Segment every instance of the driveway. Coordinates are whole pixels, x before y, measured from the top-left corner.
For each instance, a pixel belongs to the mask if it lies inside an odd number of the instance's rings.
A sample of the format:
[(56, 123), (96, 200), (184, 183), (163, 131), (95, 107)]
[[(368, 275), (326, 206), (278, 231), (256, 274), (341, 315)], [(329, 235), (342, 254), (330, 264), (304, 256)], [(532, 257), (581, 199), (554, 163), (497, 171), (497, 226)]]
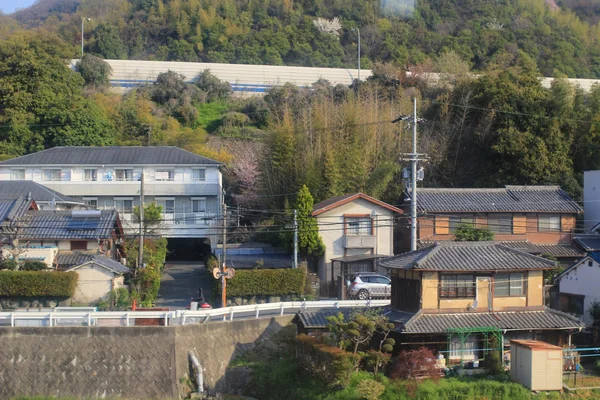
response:
[(171, 309), (183, 309), (190, 304), (190, 299), (198, 297), (198, 288), (202, 288), (207, 302), (211, 302), (211, 295), (212, 283), (214, 279), (210, 274), (206, 274), (206, 270), (202, 262), (167, 262), (164, 268), (158, 298), (155, 303), (157, 307), (168, 307)]

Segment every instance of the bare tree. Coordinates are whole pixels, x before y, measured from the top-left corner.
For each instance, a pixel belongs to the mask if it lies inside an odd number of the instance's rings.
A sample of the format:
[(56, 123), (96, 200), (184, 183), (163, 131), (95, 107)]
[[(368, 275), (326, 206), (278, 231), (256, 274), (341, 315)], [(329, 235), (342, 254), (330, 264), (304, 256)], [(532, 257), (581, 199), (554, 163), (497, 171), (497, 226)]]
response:
[(30, 224), (30, 216), (24, 214), (24, 216), (5, 221), (1, 226), (2, 238), (2, 242), (16, 264), (16, 270), (20, 269), (19, 260), (20, 262), (20, 255), (27, 251), (29, 241), (26, 240), (24, 234), (27, 228)]

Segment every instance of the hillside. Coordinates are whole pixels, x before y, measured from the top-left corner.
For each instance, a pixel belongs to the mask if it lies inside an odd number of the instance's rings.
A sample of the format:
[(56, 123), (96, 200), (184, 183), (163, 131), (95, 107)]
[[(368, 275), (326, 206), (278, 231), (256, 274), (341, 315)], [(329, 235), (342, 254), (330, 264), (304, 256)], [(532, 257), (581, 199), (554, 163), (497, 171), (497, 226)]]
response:
[[(78, 45), (82, 15), (93, 19), (86, 24), (86, 50), (106, 58), (162, 60), (338, 67), (352, 67), (356, 64), (357, 38), (351, 28), (360, 27), (362, 43), (362, 65), (368, 69), (375, 62), (392, 63), (400, 67), (434, 62), (450, 51), (454, 52), (474, 70), (483, 70), (521, 50), (533, 58), (544, 76), (566, 75), (570, 77), (600, 78), (600, 29), (597, 24), (600, 6), (588, 0), (471, 0), (419, 1), (413, 14), (410, 8), (394, 12), (394, 8), (380, 8), (378, 0), (316, 2), (311, 0), (62, 0), (41, 0), (32, 6), (13, 15), (25, 28), (40, 27), (56, 32), (65, 40)], [(327, 19), (339, 18), (340, 29), (331, 28), (338, 36), (320, 31), (313, 22), (317, 16)]]

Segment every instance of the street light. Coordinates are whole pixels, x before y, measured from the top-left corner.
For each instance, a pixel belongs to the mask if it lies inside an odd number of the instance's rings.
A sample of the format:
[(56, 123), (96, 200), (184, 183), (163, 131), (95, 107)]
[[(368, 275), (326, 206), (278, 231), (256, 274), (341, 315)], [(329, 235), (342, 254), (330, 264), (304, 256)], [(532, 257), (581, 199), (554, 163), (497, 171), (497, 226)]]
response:
[(361, 53), (361, 37), (359, 28), (352, 28), (351, 31), (353, 32), (357, 32), (358, 40), (358, 80), (360, 84), (360, 71), (361, 67), (360, 65), (361, 59), (360, 61)]
[(81, 53), (83, 57), (84, 51), (84, 23), (86, 20), (88, 21), (92, 20), (88, 17), (84, 17), (82, 18), (81, 33)]

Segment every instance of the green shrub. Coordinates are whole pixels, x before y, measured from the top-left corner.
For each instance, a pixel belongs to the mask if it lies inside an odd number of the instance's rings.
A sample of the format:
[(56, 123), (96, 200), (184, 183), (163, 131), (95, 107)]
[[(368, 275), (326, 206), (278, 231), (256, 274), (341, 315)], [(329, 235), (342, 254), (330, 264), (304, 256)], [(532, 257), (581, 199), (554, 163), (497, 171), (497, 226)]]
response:
[(12, 271), (8, 272), (2, 271), (0, 274), (0, 297), (43, 297), (41, 296), (67, 298), (72, 297), (77, 285), (78, 275), (76, 272), (57, 272), (35, 271)]
[[(284, 269), (267, 269), (237, 270), (234, 277), (227, 281), (227, 291), (228, 297), (263, 296), (298, 295), (302, 294), (305, 285), (306, 275), (301, 269), (295, 269), (288, 268)], [(220, 282), (219, 287), (218, 291), (220, 291)]]
[(213, 268), (219, 268), (219, 262), (217, 258), (214, 254), (209, 254), (204, 258), (204, 262), (206, 269), (208, 273), (212, 273)]
[(16, 269), (18, 264), (17, 263), (15, 260), (11, 259), (8, 259), (3, 261), (0, 264), (0, 270), (10, 270), (8, 271), (14, 270)]
[(125, 288), (120, 288), (110, 292), (109, 296), (109, 300), (110, 308), (118, 310), (128, 309), (131, 305), (131, 301), (129, 291)]
[(303, 370), (324, 382), (332, 385), (343, 386), (347, 386), (353, 373), (360, 361), (360, 355), (351, 353), (323, 343), (312, 337), (305, 335), (299, 335), (297, 338), (297, 360)]
[(40, 261), (26, 261), (23, 265), (21, 269), (23, 271), (39, 271), (47, 269), (48, 267), (46, 264)]
[(161, 274), (157, 268), (147, 267), (146, 268), (140, 269), (136, 278), (136, 283), (139, 289), (140, 306), (145, 307), (152, 307), (158, 295), (159, 289), (160, 288)]
[(600, 360), (597, 360), (594, 365), (595, 372), (598, 374), (600, 374)]

